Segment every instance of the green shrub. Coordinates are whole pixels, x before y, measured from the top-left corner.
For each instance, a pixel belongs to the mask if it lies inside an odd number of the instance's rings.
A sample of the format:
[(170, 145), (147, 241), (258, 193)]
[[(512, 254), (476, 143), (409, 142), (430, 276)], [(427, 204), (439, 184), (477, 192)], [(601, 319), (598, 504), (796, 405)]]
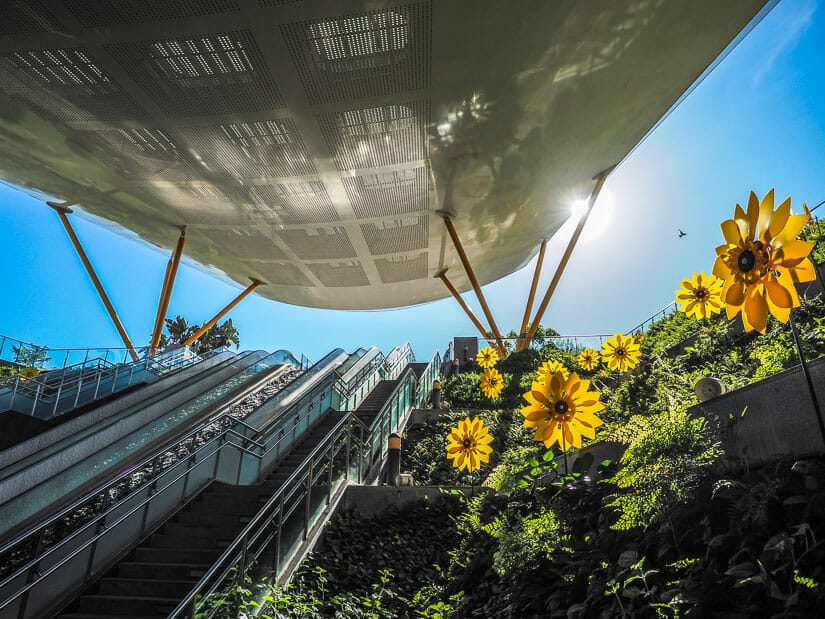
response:
[(693, 419), (683, 412), (667, 412), (644, 417), (634, 416), (625, 427), (613, 434), (613, 440), (624, 440), (630, 444), (621, 460), (622, 465), (613, 477), (604, 481), (613, 484), (621, 491), (610, 496), (608, 506), (614, 508), (618, 514), (618, 521), (612, 525), (614, 529), (625, 530), (639, 526), (647, 526), (669, 515), (674, 508), (692, 501), (696, 489), (707, 479), (710, 467), (722, 453), (721, 447), (710, 436), (704, 419)]

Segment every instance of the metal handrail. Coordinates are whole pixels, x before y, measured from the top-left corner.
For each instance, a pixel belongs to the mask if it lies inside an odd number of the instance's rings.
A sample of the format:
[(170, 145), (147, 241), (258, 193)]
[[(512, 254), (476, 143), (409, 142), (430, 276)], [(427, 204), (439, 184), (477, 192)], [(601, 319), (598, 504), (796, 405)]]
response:
[(677, 302), (673, 301), (632, 329), (628, 330), (625, 334), (629, 335), (633, 335), (639, 332), (644, 332), (645, 327), (650, 324), (659, 319), (662, 319), (677, 309)]
[(268, 512), (281, 502), (282, 498), (298, 478), (308, 472), (310, 463), (320, 456), (322, 458), (333, 447), (336, 435), (340, 434), (342, 428), (349, 423), (352, 413), (347, 413), (338, 421), (313, 450), (303, 460), (237, 536), (195, 586), (167, 617), (171, 619), (179, 616), (194, 604), (196, 600), (207, 596), (215, 591), (218, 583), (222, 582), (231, 571), (235, 561), (230, 562), (221, 575), (215, 580), (216, 584), (211, 587), (204, 593), (204, 586), (212, 580), (221, 568), (225, 561), (232, 556), (240, 553), (245, 542), (261, 525), (266, 518)]
[(168, 357), (154, 357), (146, 356), (139, 360), (121, 364), (114, 364), (102, 358), (88, 359), (78, 363), (55, 370), (50, 370), (31, 378), (17, 376), (13, 382), (0, 389), (0, 394), (5, 393), (10, 396), (8, 407), (12, 408), (19, 395), (32, 400), (31, 407), (27, 412), (33, 416), (41, 403), (55, 402), (50, 416), (57, 416), (60, 398), (76, 391), (74, 400), (65, 412), (76, 407), (80, 401), (81, 387), (97, 383), (92, 397), (83, 403), (98, 400), (100, 384), (107, 379), (112, 378), (112, 390), (107, 393), (113, 393), (121, 376), (128, 371), (130, 377), (125, 385), (121, 385), (121, 389), (131, 386), (135, 376), (135, 370), (141, 369), (159, 377), (169, 372), (186, 368), (212, 355), (215, 351), (200, 356), (187, 349), (180, 349)]
[[(130, 355), (130, 349), (125, 347), (83, 348), (52, 348), (24, 341), (0, 334), (0, 359), (4, 358), (2, 353), (6, 353), (6, 360), (16, 364), (22, 351), (44, 351), (50, 355), (49, 361), (62, 355), (63, 363), (44, 363), (43, 368), (47, 370), (60, 369), (67, 366), (70, 358), (75, 358), (83, 354), (85, 360), (90, 356), (100, 356), (96, 353), (103, 353), (107, 361), (111, 353), (113, 359), (121, 358), (125, 361)], [(133, 349), (140, 357), (146, 356), (149, 352), (149, 347), (138, 347)], [(18, 354), (8, 354), (14, 347), (18, 347)]]
[[(155, 451), (149, 456), (125, 470), (118, 477), (88, 493), (77, 500), (44, 523), (32, 527), (0, 547), (0, 556), (10, 551), (16, 546), (22, 544), (29, 539), (35, 538), (55, 523), (92, 501), (128, 480), (132, 476), (169, 452), (173, 452), (185, 443), (202, 433), (206, 433), (223, 423), (228, 421), (232, 424), (239, 423), (257, 434), (258, 430), (244, 422), (239, 418), (225, 412), (216, 416), (208, 418), (202, 424)], [(219, 408), (226, 409), (234, 407), (256, 390), (245, 389), (233, 397), (229, 402), (219, 403)], [(135, 487), (135, 492), (159, 474), (163, 473), (164, 469), (159, 471), (153, 471), (152, 477), (147, 477), (140, 485)], [(240, 436), (244, 439), (251, 442), (261, 449), (266, 448), (252, 437)], [(219, 432), (216, 436), (220, 435), (226, 430)]]

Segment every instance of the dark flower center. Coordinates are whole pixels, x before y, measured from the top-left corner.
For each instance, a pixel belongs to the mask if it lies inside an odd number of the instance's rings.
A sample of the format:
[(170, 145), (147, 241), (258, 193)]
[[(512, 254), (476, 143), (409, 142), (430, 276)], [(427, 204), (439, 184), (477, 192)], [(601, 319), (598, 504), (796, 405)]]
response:
[(699, 289), (696, 293), (696, 297), (697, 299), (701, 299), (705, 298), (706, 294), (705, 290), (701, 289)]
[(472, 444), (472, 442), (469, 438), (465, 438), (463, 442), (463, 447), (466, 448), (470, 448)]
[(559, 414), (565, 414), (569, 408), (567, 403), (563, 400), (556, 402), (554, 406), (555, 412)]
[(756, 258), (753, 252), (749, 249), (748, 249), (741, 252), (737, 260), (737, 264), (741, 272), (748, 272), (755, 266)]
[(617, 357), (621, 357), (625, 356), (626, 352), (623, 348), (618, 348), (617, 350), (616, 348), (615, 355)]

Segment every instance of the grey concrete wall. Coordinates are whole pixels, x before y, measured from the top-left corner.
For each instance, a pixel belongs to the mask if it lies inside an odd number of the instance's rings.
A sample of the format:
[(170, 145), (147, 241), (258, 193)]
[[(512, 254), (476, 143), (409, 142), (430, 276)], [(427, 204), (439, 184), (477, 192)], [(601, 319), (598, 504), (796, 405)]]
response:
[(477, 486), (471, 487), (410, 486), (404, 487), (382, 486), (366, 486), (350, 485), (346, 489), (337, 509), (345, 511), (356, 510), (361, 515), (373, 515), (390, 508), (400, 508), (420, 500), (434, 501), (445, 492), (455, 489), (467, 496), (474, 496), (478, 494), (493, 492), (491, 488)]
[[(732, 458), (745, 458), (750, 465), (758, 465), (780, 456), (802, 457), (825, 453), (825, 448), (810, 393), (801, 368), (797, 366), (760, 381), (691, 407), (688, 412), (694, 416), (719, 419), (724, 448)], [(809, 363), (816, 394), (821, 406), (825, 406), (825, 357)], [(747, 406), (744, 417), (739, 416)]]

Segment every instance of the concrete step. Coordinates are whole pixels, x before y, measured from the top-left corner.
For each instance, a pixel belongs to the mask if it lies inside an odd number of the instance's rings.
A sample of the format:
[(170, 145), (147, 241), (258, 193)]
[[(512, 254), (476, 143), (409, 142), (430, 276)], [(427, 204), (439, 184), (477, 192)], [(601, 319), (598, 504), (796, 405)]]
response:
[(105, 577), (101, 580), (100, 589), (100, 595), (132, 597), (145, 597), (174, 598), (179, 600), (185, 596), (194, 586), (198, 582), (197, 579), (181, 580), (171, 580), (159, 578), (152, 579), (114, 578)]
[(80, 598), (79, 611), (83, 613), (94, 613), (117, 617), (123, 616), (160, 617), (167, 616), (176, 607), (180, 600), (176, 598), (167, 598), (132, 596), (118, 596), (96, 594), (92, 595), (85, 595)]
[(117, 570), (118, 578), (141, 579), (154, 578), (174, 580), (199, 580), (209, 568), (210, 564), (170, 563), (140, 562), (123, 562), (118, 565)]
[(177, 548), (173, 549), (161, 547), (140, 547), (135, 550), (135, 558), (138, 562), (157, 563), (173, 563), (178, 564), (182, 563), (211, 565), (220, 555), (219, 549), (215, 548), (209, 549), (185, 549)]
[(223, 540), (228, 539), (234, 539), (244, 526), (238, 522), (231, 524), (208, 526), (201, 526), (197, 524), (183, 523), (170, 523), (165, 526), (162, 531), (163, 535), (170, 536), (204, 538)]
[[(214, 537), (198, 537), (183, 535), (175, 535), (155, 534), (151, 536), (149, 543), (152, 548), (198, 549), (214, 549), (218, 548), (218, 540)], [(234, 536), (229, 536), (226, 541), (234, 539)]]

